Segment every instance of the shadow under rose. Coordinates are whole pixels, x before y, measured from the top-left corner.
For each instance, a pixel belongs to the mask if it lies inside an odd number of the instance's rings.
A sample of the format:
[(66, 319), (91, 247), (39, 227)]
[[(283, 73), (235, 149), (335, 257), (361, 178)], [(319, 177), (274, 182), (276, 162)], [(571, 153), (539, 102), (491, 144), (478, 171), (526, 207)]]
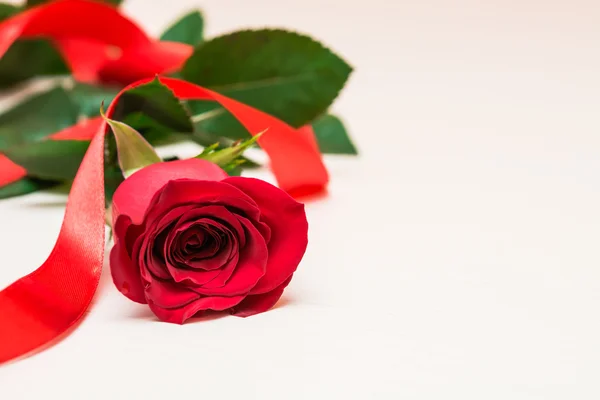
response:
[[(231, 316), (229, 311), (220, 311), (206, 310), (198, 313), (184, 323), (184, 325), (196, 323), (201, 323), (220, 319), (222, 318)], [(127, 316), (127, 318), (148, 321), (161, 322), (158, 318), (147, 306), (141, 305), (136, 307), (135, 311)], [(283, 296), (270, 310), (266, 311), (267, 313), (294, 303), (293, 299), (287, 296)]]
[(283, 295), (278, 301), (271, 309), (267, 311), (267, 312), (275, 310), (289, 305), (295, 303), (294, 299), (289, 296)]
[[(208, 310), (200, 312), (194, 316), (184, 323), (185, 325), (193, 323), (197, 323), (210, 321), (218, 319), (229, 316), (229, 311), (216, 311)], [(155, 314), (151, 311), (149, 307), (141, 305), (135, 309), (135, 311), (127, 316), (127, 318), (138, 320), (161, 322)]]
[(25, 207), (41, 209), (48, 208), (65, 208), (67, 203), (66, 199), (64, 200), (59, 200), (51, 201), (39, 202), (27, 204), (24, 205)]
[(140, 305), (135, 308), (134, 312), (126, 316), (127, 319), (131, 319), (151, 321), (159, 321), (157, 317), (155, 315), (147, 306), (143, 305)]

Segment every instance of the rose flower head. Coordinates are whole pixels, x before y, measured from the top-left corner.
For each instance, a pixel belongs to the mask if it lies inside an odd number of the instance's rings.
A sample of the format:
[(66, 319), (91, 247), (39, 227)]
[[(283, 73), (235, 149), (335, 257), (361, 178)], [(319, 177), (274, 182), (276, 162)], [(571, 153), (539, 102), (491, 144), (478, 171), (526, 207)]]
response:
[(201, 159), (190, 159), (150, 165), (133, 174), (121, 184), (115, 193), (112, 207), (115, 244), (110, 255), (111, 272), (116, 287), (131, 300), (148, 305), (158, 318), (166, 322), (181, 323), (205, 310), (227, 310), (236, 316), (248, 316), (266, 311), (276, 303), (289, 283), (306, 250), (308, 225), (303, 205), (275, 186), (258, 179), (229, 176), (215, 164)]

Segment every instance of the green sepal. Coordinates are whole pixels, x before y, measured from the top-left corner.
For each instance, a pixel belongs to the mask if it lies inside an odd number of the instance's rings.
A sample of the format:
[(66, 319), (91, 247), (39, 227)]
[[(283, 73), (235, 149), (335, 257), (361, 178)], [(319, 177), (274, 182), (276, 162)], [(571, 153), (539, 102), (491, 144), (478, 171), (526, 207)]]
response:
[(197, 158), (206, 160), (214, 163), (218, 165), (226, 171), (236, 169), (246, 161), (240, 158), (244, 152), (246, 150), (255, 144), (260, 137), (265, 133), (262, 132), (255, 135), (251, 138), (247, 140), (238, 142), (229, 147), (218, 150), (219, 144), (217, 143), (214, 144), (205, 148), (203, 152), (195, 157)]
[(116, 142), (118, 154), (118, 163), (125, 179), (137, 171), (149, 165), (162, 162), (162, 160), (157, 154), (154, 149), (144, 138), (140, 133), (125, 123), (113, 120), (106, 117), (101, 107), (100, 112), (103, 118), (112, 129)]

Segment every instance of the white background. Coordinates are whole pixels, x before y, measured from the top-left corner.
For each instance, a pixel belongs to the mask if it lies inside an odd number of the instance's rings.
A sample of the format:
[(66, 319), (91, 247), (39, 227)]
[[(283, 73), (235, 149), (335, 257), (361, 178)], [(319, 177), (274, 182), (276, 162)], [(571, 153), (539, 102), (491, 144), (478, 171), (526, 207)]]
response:
[[(357, 70), (333, 110), (344, 117), (361, 151), (360, 158), (326, 157), (332, 176), (329, 197), (307, 204), (311, 228), (309, 249), (281, 304), (270, 312), (247, 319), (225, 317), (178, 326), (157, 322), (145, 308), (128, 301), (114, 289), (107, 274), (92, 311), (77, 331), (55, 347), (26, 360), (0, 368), (0, 399), (427, 399), (600, 399), (600, 156), (600, 17), (598, 1), (364, 0), (203, 0), (126, 0), (125, 11), (156, 35), (172, 20), (195, 4), (205, 11), (209, 36), (245, 27), (282, 26), (313, 34), (349, 61)], [(0, 203), (0, 288), (39, 266), (50, 252), (62, 219), (65, 197), (55, 194), (37, 194)]]

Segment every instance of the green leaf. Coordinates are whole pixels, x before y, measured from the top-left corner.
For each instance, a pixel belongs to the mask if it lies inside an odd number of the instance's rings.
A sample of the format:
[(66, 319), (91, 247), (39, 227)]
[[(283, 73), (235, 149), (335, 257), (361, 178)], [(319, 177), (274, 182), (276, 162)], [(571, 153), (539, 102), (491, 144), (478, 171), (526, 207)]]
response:
[(47, 181), (31, 178), (23, 178), (23, 179), (2, 187), (0, 187), (0, 199), (4, 199), (23, 195), (31, 193), (58, 185), (60, 182), (51, 181)]
[(160, 40), (165, 41), (170, 41), (183, 43), (195, 46), (203, 42), (203, 38), (204, 20), (202, 14), (198, 9), (187, 14), (181, 18), (172, 25), (161, 35)]
[(0, 59), (0, 88), (6, 88), (35, 77), (45, 76), (68, 75), (70, 71), (62, 56), (58, 51), (48, 40), (42, 39), (23, 39), (15, 42)]
[(122, 121), (128, 125), (133, 127), (142, 134), (147, 141), (154, 146), (164, 145), (176, 143), (190, 138), (189, 135), (173, 132), (172, 129), (156, 121), (151, 117), (141, 112), (134, 112), (124, 117)]
[[(306, 124), (323, 114), (336, 98), (351, 73), (352, 69), (345, 61), (309, 37), (283, 30), (249, 30), (236, 32), (207, 41), (198, 47), (182, 68), (182, 75), (185, 79), (204, 86), (275, 116), (296, 127)], [(247, 137), (246, 130), (228, 113), (204, 120), (201, 124), (202, 130), (231, 138), (240, 138)], [(219, 108), (214, 103), (202, 101), (188, 102), (195, 116)]]
[[(27, 156), (24, 147), (27, 143), (36, 142), (76, 122), (78, 113), (77, 108), (70, 100), (65, 90), (59, 87), (40, 94), (32, 96), (4, 114), (0, 116), (0, 149), (10, 151), (10, 147), (15, 147), (15, 158)], [(44, 181), (28, 177), (0, 188), (0, 199), (27, 194), (57, 185), (57, 181)], [(53, 165), (60, 165), (65, 161), (50, 157), (47, 162)], [(77, 166), (81, 161), (83, 155), (73, 155), (69, 154), (68, 159), (75, 157)], [(29, 150), (36, 153), (36, 147)], [(59, 153), (56, 157), (60, 157), (64, 153)]]
[[(26, 2), (26, 6), (29, 7), (37, 6), (38, 5), (49, 2), (54, 0), (27, 0)], [(99, 0), (99, 1), (115, 5), (116, 6), (120, 5), (123, 1), (124, 0)]]
[[(123, 121), (125, 117), (133, 113), (140, 113), (153, 120), (165, 130), (182, 133), (186, 132), (190, 133), (194, 131), (194, 127), (191, 121), (190, 116), (186, 109), (183, 105), (170, 89), (160, 83), (157, 78), (151, 82), (131, 89), (122, 94), (116, 107), (112, 119), (119, 121)], [(132, 125), (133, 129), (137, 129), (136, 125)], [(143, 123), (147, 124), (147, 120)]]
[(313, 122), (312, 126), (321, 152), (331, 154), (344, 154), (357, 155), (358, 153), (347, 132), (341, 120), (333, 115), (324, 115)]
[(90, 143), (89, 141), (62, 140), (43, 140), (25, 145), (12, 147), (3, 151), (6, 156), (14, 162), (27, 170), (29, 176), (43, 179), (60, 181), (71, 180), (74, 178), (85, 153)]
[(88, 117), (92, 117), (100, 115), (100, 108), (102, 103), (109, 104), (116, 96), (121, 89), (109, 87), (89, 85), (78, 83), (69, 91), (72, 100), (79, 108), (79, 115), (83, 115)]
[(118, 153), (118, 162), (125, 178), (129, 177), (133, 173), (149, 165), (162, 162), (162, 160), (156, 153), (153, 147), (134, 129), (123, 123), (107, 118), (101, 109), (102, 116), (112, 129), (116, 141)]
[(78, 107), (73, 103), (65, 90), (59, 87), (49, 91), (30, 97), (12, 109), (0, 116), (0, 149), (18, 145), (42, 139), (49, 135), (76, 123), (79, 114)]

